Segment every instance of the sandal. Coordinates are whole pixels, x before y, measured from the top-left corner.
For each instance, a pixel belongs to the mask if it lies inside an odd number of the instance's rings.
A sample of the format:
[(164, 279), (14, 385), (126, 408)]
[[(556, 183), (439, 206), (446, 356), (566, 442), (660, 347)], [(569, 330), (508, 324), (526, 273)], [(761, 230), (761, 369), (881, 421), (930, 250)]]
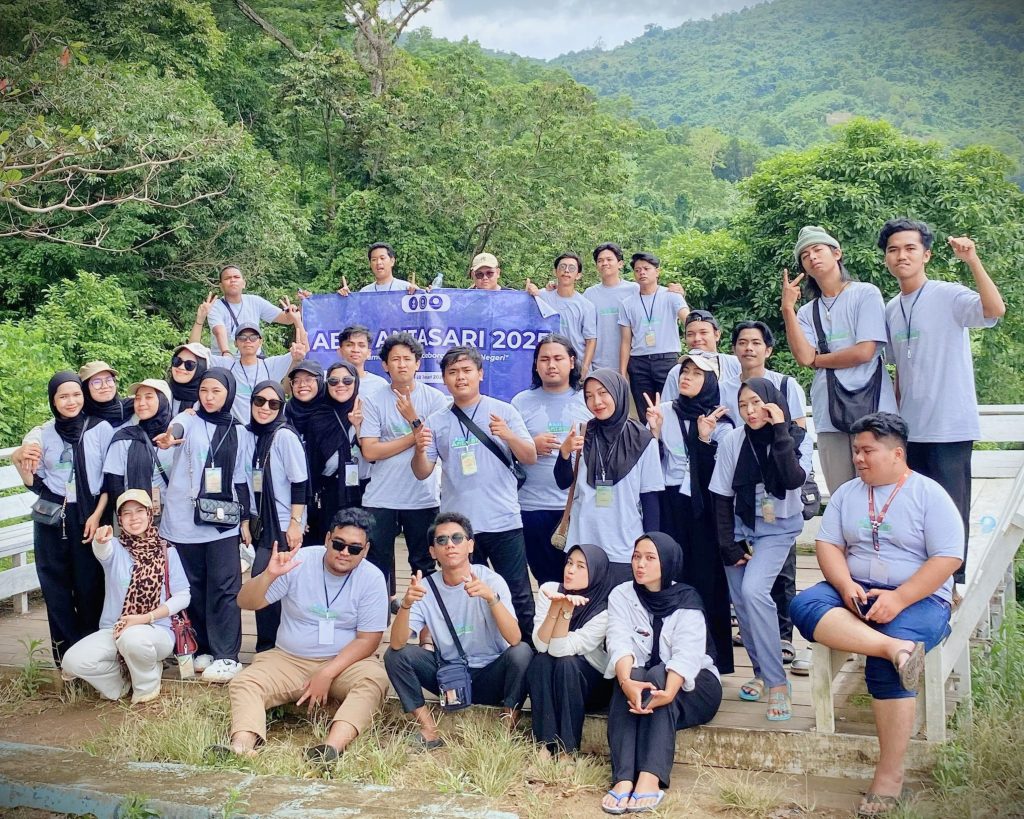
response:
[(604, 813), (615, 815), (624, 815), (627, 811), (627, 807), (620, 807), (619, 804), (622, 800), (628, 800), (633, 794), (630, 792), (618, 793), (612, 790), (608, 790), (606, 794), (613, 797), (616, 801), (616, 805), (614, 808), (606, 806), (602, 802), (601, 807)]
[[(892, 662), (898, 673), (901, 686), (908, 691), (917, 691), (919, 679), (924, 669), (925, 659), (924, 642), (919, 641), (914, 644), (913, 650), (902, 649), (898, 650)], [(901, 655), (906, 655), (908, 659), (901, 665), (897, 664)]]
[(759, 702), (764, 694), (766, 685), (764, 680), (760, 678), (754, 678), (741, 686), (739, 693), (739, 698), (744, 701), (755, 702)]
[(796, 657), (796, 651), (792, 642), (785, 640), (781, 641), (781, 648), (782, 662), (784, 665), (792, 663)]
[(856, 813), (856, 817), (874, 817), (883, 816), (898, 808), (901, 802), (907, 799), (912, 793), (905, 787), (899, 796), (877, 794), (871, 791), (867, 792), (860, 802)]
[[(792, 715), (791, 683), (787, 682), (787, 686), (786, 691), (769, 691), (768, 708), (766, 715), (766, 719), (770, 721), (786, 721), (790, 719)], [(772, 714), (771, 711), (776, 711), (776, 714)]]
[(654, 811), (658, 808), (665, 797), (665, 792), (662, 790), (652, 793), (633, 793), (632, 798), (637, 800), (644, 799), (655, 799), (656, 801), (652, 804), (644, 806), (632, 807), (627, 807), (627, 813), (637, 813)]
[(338, 749), (326, 744), (320, 744), (309, 748), (304, 751), (304, 757), (307, 762), (317, 765), (331, 765), (339, 760), (340, 755)]

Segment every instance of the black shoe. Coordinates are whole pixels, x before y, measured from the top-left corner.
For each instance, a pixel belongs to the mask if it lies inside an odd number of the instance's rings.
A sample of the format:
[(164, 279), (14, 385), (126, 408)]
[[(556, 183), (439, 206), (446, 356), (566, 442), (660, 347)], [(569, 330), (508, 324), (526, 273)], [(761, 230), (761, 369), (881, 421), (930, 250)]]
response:
[(313, 764), (326, 765), (330, 765), (336, 762), (340, 757), (338, 750), (331, 746), (324, 744), (320, 744), (312, 747), (305, 750), (304, 755), (306, 761)]

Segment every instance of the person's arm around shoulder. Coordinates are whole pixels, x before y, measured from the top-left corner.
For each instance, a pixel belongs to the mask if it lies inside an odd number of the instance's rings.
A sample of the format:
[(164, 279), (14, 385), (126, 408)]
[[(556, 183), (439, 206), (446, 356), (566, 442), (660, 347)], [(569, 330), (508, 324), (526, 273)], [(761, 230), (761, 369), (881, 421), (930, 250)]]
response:
[(948, 241), (956, 257), (967, 265), (975, 281), (980, 298), (985, 319), (998, 319), (1005, 315), (1006, 307), (999, 290), (980, 261), (974, 241), (964, 235), (963, 237), (950, 237)]
[[(492, 589), (488, 584), (478, 577), (476, 571), (471, 571), (464, 585), (465, 593), (471, 597), (480, 598), (485, 601), (501, 635), (510, 646), (514, 646), (520, 643), (522, 639), (520, 627), (511, 606), (511, 601), (500, 597), (499, 593)], [(505, 589), (505, 598), (509, 597), (509, 592)]]
[(274, 581), (297, 568), (303, 562), (298, 557), (301, 544), (288, 551), (278, 552), (278, 544), (275, 540), (272, 547), (272, 553), (267, 568), (257, 576), (244, 583), (237, 597), (237, 604), (241, 609), (246, 610), (258, 611), (271, 604), (266, 595)]

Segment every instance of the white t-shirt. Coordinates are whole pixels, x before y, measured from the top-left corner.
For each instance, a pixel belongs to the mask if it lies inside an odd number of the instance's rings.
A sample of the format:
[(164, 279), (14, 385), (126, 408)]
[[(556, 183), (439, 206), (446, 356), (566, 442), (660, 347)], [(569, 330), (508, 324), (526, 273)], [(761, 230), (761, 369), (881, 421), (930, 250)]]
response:
[[(126, 439), (121, 439), (109, 444), (103, 464), (103, 474), (110, 474), (124, 478), (126, 474), (128, 452), (133, 442)], [(154, 464), (151, 486), (159, 489), (161, 499), (167, 484), (160, 472), (161, 467), (165, 476), (169, 476), (174, 454), (173, 450), (162, 450), (154, 446), (153, 450), (156, 457)], [(110, 503), (116, 502), (116, 498), (109, 498)], [(156, 467), (159, 462), (160, 468)]]
[(395, 292), (406, 293), (411, 284), (407, 281), (393, 277), (390, 283), (384, 285), (380, 285), (375, 281), (364, 286), (358, 291), (361, 293), (382, 293)]
[[(440, 512), (454, 511), (467, 515), (475, 532), (504, 532), (522, 527), (516, 479), (512, 472), (472, 434), (468, 432), (450, 409), (444, 409), (430, 416), (426, 423), (434, 435), (425, 453), (428, 460), (436, 461), (439, 457), (443, 464)], [(511, 452), (507, 445), (489, 432), (490, 417), (492, 413), (503, 417), (515, 436), (525, 439), (531, 438), (521, 415), (512, 405), (489, 396), (481, 396), (477, 406), (464, 411), (510, 458)]]
[[(717, 376), (721, 389), (722, 381), (740, 381), (741, 367), (739, 360), (734, 354), (716, 353), (720, 372)], [(669, 371), (661, 393), (662, 399), (666, 401), (674, 400), (678, 395), (678, 387), (681, 370), (681, 365), (677, 364)]]
[(640, 494), (664, 490), (665, 486), (661, 467), (657, 440), (651, 440), (633, 469), (611, 488), (612, 498), (609, 506), (597, 506), (597, 490), (588, 483), (588, 470), (586, 460), (581, 458), (571, 514), (566, 549), (570, 549), (573, 545), (587, 543), (599, 545), (607, 554), (610, 561), (616, 563), (630, 563), (636, 539), (644, 533), (640, 502)]
[(912, 294), (895, 296), (886, 306), (886, 319), (889, 337), (888, 358), (896, 366), (900, 396), (899, 411), (909, 427), (909, 441), (926, 443), (978, 440), (981, 435), (968, 328), (989, 328), (999, 323), (997, 318), (985, 318), (979, 294), (960, 284), (930, 280)]
[[(293, 430), (282, 427), (275, 432), (270, 451), (270, 468), (275, 509), (282, 534), (287, 530), (291, 520), (291, 484), (304, 483), (309, 478), (305, 451), (298, 436)], [(247, 430), (240, 430), (240, 434), (244, 434), (247, 439), (246, 444), (250, 456), (247, 462), (246, 475), (253, 509), (256, 510), (256, 498), (253, 480), (254, 466), (252, 462), (256, 445), (255, 435)], [(305, 507), (302, 516), (302, 522), (305, 526), (306, 513)], [(265, 464), (260, 464), (260, 468), (265, 469)]]
[(541, 289), (538, 297), (560, 313), (560, 333), (569, 338), (576, 352), (578, 364), (582, 367), (587, 340), (598, 338), (597, 321), (597, 310), (594, 303), (575, 291), (570, 297), (560, 296), (556, 290)]
[[(42, 481), (49, 490), (62, 497), (67, 497), (69, 503), (76, 502), (79, 490), (73, 474), (73, 447), (61, 438), (55, 427), (54, 419), (50, 419), (41, 426), (41, 442), (42, 454), (36, 477)], [(102, 421), (83, 433), (83, 445), (89, 487), (98, 498), (102, 487), (102, 468), (106, 452), (114, 431), (108, 422)]]
[[(437, 468), (428, 478), (421, 481), (412, 473), (411, 462), (416, 450), (414, 445), (395, 455), (370, 463), (370, 481), (363, 498), (363, 507), (390, 509), (426, 509), (439, 506), (439, 476)], [(363, 400), (364, 419), (360, 432), (362, 438), (376, 438), (383, 442), (392, 441), (410, 434), (413, 428), (398, 411), (396, 397), (390, 388), (372, 392), (370, 398)], [(415, 381), (411, 398), (420, 419), (424, 420), (448, 407), (449, 398), (437, 389)]]
[(680, 352), (681, 346), (678, 313), (688, 306), (683, 296), (659, 285), (653, 294), (646, 296), (638, 291), (624, 300), (620, 307), (618, 321), (619, 326), (629, 327), (632, 333), (631, 356), (637, 356)]
[[(366, 370), (359, 380), (359, 397), (364, 405), (364, 419), (365, 417), (365, 402), (372, 400), (381, 391), (390, 392), (390, 383), (380, 375)], [(356, 440), (353, 452), (358, 468), (360, 482), (370, 478), (372, 465), (363, 455), (358, 446), (358, 440)]]
[[(740, 415), (738, 403), (738, 396), (741, 385), (740, 378), (738, 374), (735, 378), (720, 381), (720, 403), (728, 408), (729, 416), (733, 420), (737, 427), (743, 426), (744, 420)], [(803, 388), (795, 378), (789, 377), (786, 396), (792, 420), (798, 420), (807, 416), (806, 394)], [(781, 391), (785, 375), (767, 369), (763, 377), (768, 380)]]
[(608, 666), (608, 654), (605, 647), (605, 640), (608, 628), (608, 611), (597, 614), (578, 629), (570, 631), (564, 636), (551, 639), (547, 644), (539, 638), (539, 631), (550, 611), (551, 601), (544, 592), (557, 592), (558, 582), (548, 582), (541, 585), (535, 595), (535, 610), (533, 639), (536, 650), (554, 657), (583, 655), (590, 665), (603, 674)]
[[(912, 471), (905, 484), (893, 500), (879, 528), (879, 551), (876, 558), (872, 541), (868, 497), (869, 487), (859, 478), (846, 482), (833, 493), (823, 516), (817, 540), (837, 546), (845, 551), (850, 574), (855, 580), (897, 587), (906, 581), (932, 556), (963, 558), (963, 529), (961, 517), (949, 495), (936, 481)], [(888, 484), (874, 489), (875, 515), (879, 514), (897, 484)], [(951, 602), (953, 580), (949, 577), (934, 595)], [(871, 566), (876, 561), (874, 577)]]
[(639, 292), (639, 285), (632, 281), (621, 280), (616, 286), (608, 287), (601, 283), (590, 286), (583, 295), (594, 304), (596, 309), (597, 335), (597, 343), (592, 365), (594, 369), (603, 368), (618, 369), (621, 335), (618, 322), (620, 306), (626, 298)]
[[(226, 327), (230, 354), (238, 356), (237, 348), (234, 343), (234, 335), (238, 327), (243, 324), (253, 324), (259, 327), (261, 323), (272, 323), (282, 310), (260, 296), (243, 293), (241, 304), (227, 304), (224, 297), (218, 298), (209, 311), (207, 322), (210, 329), (220, 326)], [(215, 356), (223, 355), (215, 335), (211, 331), (211, 353)]]
[[(586, 422), (592, 417), (584, 402), (582, 390), (573, 391), (570, 387), (560, 393), (551, 393), (542, 388), (521, 391), (512, 400), (512, 406), (520, 412), (531, 437), (544, 433), (555, 433), (560, 444), (568, 434), (573, 423)], [(520, 506), (524, 510), (563, 510), (567, 499), (567, 490), (559, 489), (555, 481), (553, 471), (559, 455), (557, 450), (546, 456), (538, 456), (537, 464), (524, 465), (528, 476), (526, 482), (519, 491)]]
[[(102, 552), (103, 556), (97, 555), (98, 561), (104, 569), (105, 583), (104, 601), (99, 623), (99, 629), (111, 629), (120, 617), (135, 563), (130, 554), (117, 538), (111, 538), (105, 550), (98, 548), (93, 552)], [(172, 547), (167, 549), (169, 584), (172, 596), (182, 595), (185, 600), (191, 588), (176, 550)], [(169, 616), (154, 621), (153, 625), (165, 629), (170, 635), (171, 629)], [(165, 585), (161, 579), (159, 600), (161, 604), (168, 602)], [(169, 606), (170, 614), (177, 614), (182, 609), (175, 606)]]
[[(276, 647), (296, 656), (308, 658), (326, 658), (335, 656), (356, 637), (357, 632), (372, 633), (383, 632), (387, 629), (389, 598), (384, 576), (376, 566), (364, 559), (347, 575), (337, 576), (328, 571), (324, 564), (325, 546), (316, 545), (303, 548), (300, 553), (301, 565), (272, 582), (265, 596), (268, 603), (281, 602), (281, 620), (276, 639)], [(320, 643), (321, 621), (329, 623), (330, 642)]]
[[(879, 289), (872, 284), (860, 282), (849, 282), (834, 300), (820, 298), (818, 311), (826, 341), (831, 353), (839, 352), (866, 341), (876, 342), (876, 355), (871, 361), (855, 366), (835, 370), (837, 380), (847, 389), (856, 390), (867, 384), (875, 374), (879, 359), (884, 357), (884, 345), (887, 340), (884, 303)], [(815, 410), (814, 419), (816, 432), (837, 432), (830, 418), (826, 370), (815, 369), (811, 388), (811, 405)], [(805, 338), (818, 352), (818, 339), (814, 324), (814, 300), (800, 307), (797, 315), (798, 323)], [(886, 370), (882, 378), (879, 411), (896, 412), (896, 403), (890, 376)]]

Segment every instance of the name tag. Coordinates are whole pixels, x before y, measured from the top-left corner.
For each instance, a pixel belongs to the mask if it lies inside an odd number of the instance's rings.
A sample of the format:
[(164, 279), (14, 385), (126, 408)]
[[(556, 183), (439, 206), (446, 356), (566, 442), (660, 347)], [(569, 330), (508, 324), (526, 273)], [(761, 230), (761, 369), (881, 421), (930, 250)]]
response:
[(260, 468), (253, 469), (252, 478), (253, 489), (255, 493), (263, 493), (263, 470)]
[(776, 520), (776, 516), (774, 500), (770, 497), (766, 495), (761, 500), (762, 519), (767, 523), (774, 523)]
[(613, 506), (613, 482), (605, 480), (595, 480), (595, 504), (597, 507), (606, 508)]
[(218, 494), (223, 491), (222, 482), (222, 469), (219, 467), (209, 467), (204, 469), (204, 475), (206, 491), (212, 494)]
[(645, 333), (644, 340), (646, 346), (650, 347), (654, 347), (656, 344), (656, 334), (653, 330), (649, 330)]
[(476, 475), (478, 468), (475, 453), (471, 449), (466, 449), (460, 452), (460, 462), (462, 474), (466, 476)]
[(161, 496), (160, 487), (157, 485), (152, 485), (152, 495), (153, 513), (154, 517), (161, 515)]
[(327, 619), (320, 619), (318, 622), (318, 645), (332, 645), (334, 641), (334, 624), (333, 620)]
[(345, 485), (349, 487), (359, 486), (359, 470), (358, 463), (354, 461), (350, 461), (345, 464)]

